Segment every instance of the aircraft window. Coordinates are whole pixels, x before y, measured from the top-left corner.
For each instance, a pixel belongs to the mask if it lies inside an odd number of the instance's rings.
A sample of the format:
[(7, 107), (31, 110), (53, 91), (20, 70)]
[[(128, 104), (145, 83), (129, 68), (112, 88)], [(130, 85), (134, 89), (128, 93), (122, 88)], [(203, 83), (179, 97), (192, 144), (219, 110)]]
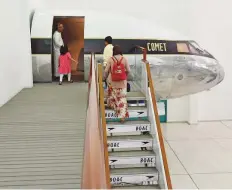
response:
[(190, 42), (189, 46), (191, 53), (205, 55), (209, 55), (209, 53), (202, 48), (195, 42)]
[(177, 51), (180, 53), (188, 53), (189, 51), (188, 47), (186, 43), (177, 43)]
[(191, 45), (195, 48), (201, 51), (204, 51), (204, 49), (203, 49), (195, 42), (190, 42)]
[(199, 52), (191, 45), (189, 45), (190, 51), (190, 52), (195, 54), (199, 54)]
[(52, 43), (51, 39), (31, 39), (31, 45), (32, 53), (35, 54), (50, 54), (51, 52), (51, 47)]

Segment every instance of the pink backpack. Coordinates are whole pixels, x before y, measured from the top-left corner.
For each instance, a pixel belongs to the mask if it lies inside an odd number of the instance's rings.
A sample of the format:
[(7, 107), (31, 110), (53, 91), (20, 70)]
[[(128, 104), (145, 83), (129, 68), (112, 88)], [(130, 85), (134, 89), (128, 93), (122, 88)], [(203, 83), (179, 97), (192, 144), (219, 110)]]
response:
[(113, 66), (111, 70), (111, 75), (112, 81), (117, 81), (126, 80), (127, 78), (125, 66), (122, 62), (123, 58), (122, 56), (121, 59), (119, 61), (114, 57), (112, 57), (112, 58), (114, 62)]

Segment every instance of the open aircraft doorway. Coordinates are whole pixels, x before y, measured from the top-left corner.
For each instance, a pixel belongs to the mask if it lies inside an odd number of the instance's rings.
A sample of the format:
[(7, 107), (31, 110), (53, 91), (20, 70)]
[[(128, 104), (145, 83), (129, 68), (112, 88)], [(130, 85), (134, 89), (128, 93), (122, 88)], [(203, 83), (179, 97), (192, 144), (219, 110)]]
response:
[[(78, 81), (83, 81), (84, 79), (84, 22), (85, 18), (83, 17), (74, 17), (70, 16), (66, 17), (62, 16), (55, 16), (53, 20), (52, 37), (57, 28), (57, 24), (59, 23), (63, 24), (64, 28), (64, 30), (62, 33), (63, 42), (68, 45), (69, 51), (71, 55), (77, 62), (78, 63), (72, 62), (71, 68), (72, 70), (72, 80), (77, 82)], [(59, 79), (55, 77), (55, 66), (54, 62), (53, 51), (52, 52), (52, 71), (53, 81)], [(53, 39), (52, 42), (53, 44)]]

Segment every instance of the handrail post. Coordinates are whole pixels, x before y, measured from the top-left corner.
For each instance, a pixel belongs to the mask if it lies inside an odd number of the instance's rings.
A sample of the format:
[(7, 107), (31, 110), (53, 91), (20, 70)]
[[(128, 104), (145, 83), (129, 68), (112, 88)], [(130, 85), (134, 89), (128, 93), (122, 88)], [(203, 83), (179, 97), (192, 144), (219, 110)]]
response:
[(146, 61), (147, 59), (147, 49), (143, 47), (137, 45), (137, 46), (134, 47), (140, 49), (141, 49), (143, 53), (143, 59), (141, 60)]
[(145, 47), (143, 50), (143, 60), (146, 61), (147, 61), (147, 49)]

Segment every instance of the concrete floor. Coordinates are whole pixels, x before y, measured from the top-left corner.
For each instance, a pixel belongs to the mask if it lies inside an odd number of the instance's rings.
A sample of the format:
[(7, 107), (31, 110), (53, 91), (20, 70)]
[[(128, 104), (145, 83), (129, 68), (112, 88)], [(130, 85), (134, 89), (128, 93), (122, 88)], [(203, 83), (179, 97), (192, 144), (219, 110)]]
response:
[(197, 125), (190, 125), (183, 123), (170, 123), (162, 125), (166, 148), (168, 160), (173, 186), (173, 188), (180, 189), (232, 189), (232, 121), (220, 121), (216, 122), (202, 122)]

